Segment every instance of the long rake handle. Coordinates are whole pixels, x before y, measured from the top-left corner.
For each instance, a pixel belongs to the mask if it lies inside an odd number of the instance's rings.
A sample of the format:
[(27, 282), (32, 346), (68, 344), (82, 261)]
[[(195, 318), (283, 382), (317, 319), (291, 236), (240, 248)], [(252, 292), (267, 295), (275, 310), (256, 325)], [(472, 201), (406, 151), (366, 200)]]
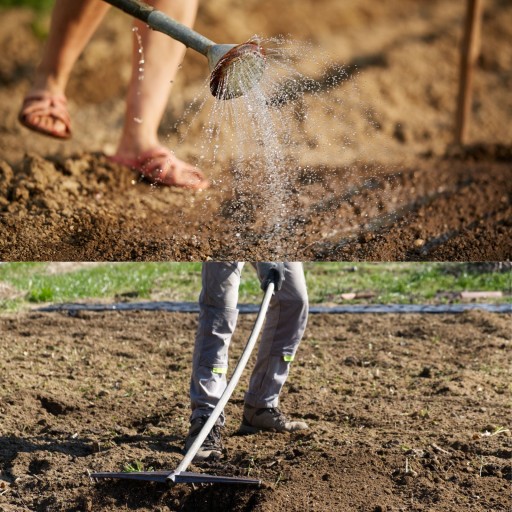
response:
[(167, 35), (206, 56), (209, 48), (216, 43), (212, 41), (170, 17), (139, 0), (103, 0), (135, 18), (146, 23), (153, 29), (161, 32)]
[(190, 447), (183, 459), (176, 469), (167, 479), (174, 481), (173, 477), (185, 471), (193, 459), (219, 417), (230, 398), (244, 370), (256, 343), (263, 324), (274, 289), (274, 283), (270, 283), (267, 288), (254, 326), (245, 348), (239, 360), (231, 378), (213, 411), (209, 418), (203, 426), (195, 441)]

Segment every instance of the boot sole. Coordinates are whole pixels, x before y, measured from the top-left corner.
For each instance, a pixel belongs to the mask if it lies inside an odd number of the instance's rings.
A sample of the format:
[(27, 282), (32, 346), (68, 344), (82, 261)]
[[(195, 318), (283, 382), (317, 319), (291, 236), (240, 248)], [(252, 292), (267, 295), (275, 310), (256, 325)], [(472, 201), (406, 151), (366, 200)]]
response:
[(212, 452), (202, 453), (200, 452), (196, 454), (193, 460), (193, 462), (214, 461), (216, 461), (222, 459), (223, 455), (222, 453), (215, 451), (210, 451)]
[(308, 430), (310, 428), (307, 426), (303, 428), (299, 428), (292, 430), (278, 430), (274, 428), (269, 428), (249, 426), (249, 425), (242, 424), (239, 428), (237, 434), (254, 434), (260, 432), (286, 433), (292, 433), (300, 431)]
[[(223, 452), (217, 449), (205, 450), (200, 448), (194, 457), (193, 462), (212, 461), (216, 460), (220, 460), (223, 456)], [(185, 456), (192, 444), (191, 442), (189, 446), (185, 445), (181, 452)]]

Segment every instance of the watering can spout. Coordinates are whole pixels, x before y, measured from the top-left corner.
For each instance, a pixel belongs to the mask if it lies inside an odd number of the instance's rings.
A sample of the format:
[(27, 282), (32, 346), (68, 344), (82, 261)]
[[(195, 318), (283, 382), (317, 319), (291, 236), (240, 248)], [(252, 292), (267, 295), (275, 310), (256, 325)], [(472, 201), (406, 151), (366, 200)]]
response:
[(237, 46), (236, 44), (214, 44), (209, 47), (207, 54), (208, 63), (210, 72), (214, 72), (213, 71), (223, 56), (227, 54), (231, 50)]
[(266, 65), (265, 50), (256, 42), (250, 41), (239, 45), (229, 44), (215, 44), (210, 47), (207, 53), (208, 60), (211, 73), (210, 78), (210, 89), (212, 94), (219, 99), (232, 99), (243, 95), (252, 89), (261, 81)]

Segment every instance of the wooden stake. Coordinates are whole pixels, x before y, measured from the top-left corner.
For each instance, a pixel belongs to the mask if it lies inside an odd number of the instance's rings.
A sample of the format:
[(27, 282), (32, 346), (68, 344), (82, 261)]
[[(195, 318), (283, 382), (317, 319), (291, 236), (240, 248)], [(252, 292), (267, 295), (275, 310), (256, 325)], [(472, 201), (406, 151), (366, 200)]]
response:
[(483, 0), (468, 0), (463, 40), (461, 50), (461, 61), (460, 68), (458, 100), (456, 118), (455, 140), (456, 144), (461, 145), (467, 142), (472, 102), (472, 93), (473, 73), (475, 64), (480, 52), (481, 28), (481, 22), (483, 7)]

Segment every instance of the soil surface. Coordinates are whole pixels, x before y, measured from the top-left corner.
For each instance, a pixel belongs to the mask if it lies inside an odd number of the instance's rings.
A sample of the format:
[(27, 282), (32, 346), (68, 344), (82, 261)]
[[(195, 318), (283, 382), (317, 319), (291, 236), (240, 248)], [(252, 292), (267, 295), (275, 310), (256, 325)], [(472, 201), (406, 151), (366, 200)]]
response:
[[(0, 510), (5, 511), (102, 511), (125, 510), (154, 511), (304, 511), (507, 511), (511, 510), (512, 446), (510, 403), (512, 325), (510, 316), (477, 311), (458, 315), (312, 315), (280, 404), (291, 418), (305, 418), (311, 429), (293, 435), (270, 433), (236, 436), (248, 378), (245, 374), (227, 409), (227, 422), (224, 431), (225, 461), (194, 466), (190, 469), (211, 474), (256, 476), (264, 481), (261, 487), (180, 484), (170, 489), (163, 485), (89, 480), (88, 471), (119, 471), (138, 462), (146, 469), (174, 470), (181, 459), (180, 451), (188, 425), (188, 380), (197, 315), (159, 312), (45, 313), (35, 312), (1, 315), (0, 376)], [(232, 368), (248, 336), (255, 315), (242, 315), (233, 341)]]
[[(131, 170), (109, 163), (105, 155), (114, 153), (124, 114), (124, 95), (130, 71), (130, 49), (133, 37), (128, 16), (112, 11), (76, 65), (67, 90), (75, 137), (69, 142), (54, 141), (26, 130), (17, 123), (17, 114), (42, 50), (42, 41), (34, 33), (34, 14), (21, 8), (3, 11), (0, 20), (0, 258), (4, 260), (202, 260), (206, 259), (373, 260), (503, 260), (512, 258), (512, 144), (510, 128), (512, 117), (512, 28), (512, 4), (503, 0), (486, 1), (481, 55), (475, 74), (473, 113), (467, 148), (452, 148), (459, 57), (465, 2), (403, 0), (386, 2), (326, 0), (322, 2), (304, 1), (292, 6), (283, 0), (201, 2), (196, 29), (216, 42), (243, 42), (256, 33), (264, 37), (284, 36), (293, 41), (310, 41), (310, 50), (295, 65), (314, 82), (314, 94), (302, 89), (293, 101), (273, 103), (292, 134), (282, 156), (292, 158), (283, 181), (287, 198), (281, 205), (272, 192), (261, 188), (261, 168), (246, 177), (243, 191), (229, 151), (213, 159), (204, 129), (212, 117), (213, 99), (198, 107), (208, 95), (206, 59), (189, 49), (178, 74), (161, 127), (161, 139), (181, 157), (201, 166), (212, 181), (212, 189), (198, 194), (147, 186)], [(219, 120), (224, 137), (247, 129), (243, 122), (231, 127)], [(268, 208), (280, 210), (279, 222), (268, 223)], [(346, 71), (340, 79), (339, 65)]]

